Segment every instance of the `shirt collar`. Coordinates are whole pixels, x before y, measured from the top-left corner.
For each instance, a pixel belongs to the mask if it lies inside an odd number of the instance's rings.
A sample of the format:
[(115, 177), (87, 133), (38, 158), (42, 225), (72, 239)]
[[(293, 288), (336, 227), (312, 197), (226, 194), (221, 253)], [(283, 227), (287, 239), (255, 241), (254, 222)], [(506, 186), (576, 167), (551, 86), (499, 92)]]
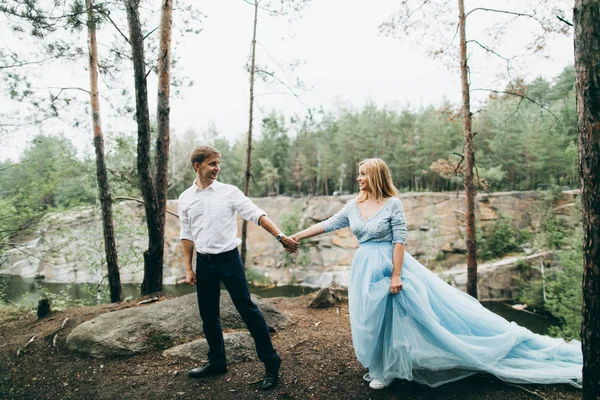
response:
[(195, 178), (192, 184), (192, 187), (194, 187), (196, 192), (201, 191), (206, 191), (210, 190), (214, 191), (218, 191), (219, 187), (220, 187), (221, 183), (216, 180), (211, 183), (206, 189), (202, 189), (196, 184), (196, 180)]

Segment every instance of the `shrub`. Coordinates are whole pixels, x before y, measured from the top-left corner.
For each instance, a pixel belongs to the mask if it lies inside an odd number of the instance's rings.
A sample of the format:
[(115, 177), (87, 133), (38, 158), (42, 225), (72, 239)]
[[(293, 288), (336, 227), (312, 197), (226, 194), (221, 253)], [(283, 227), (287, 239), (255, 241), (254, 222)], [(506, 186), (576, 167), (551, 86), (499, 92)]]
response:
[(478, 255), (482, 260), (487, 260), (500, 257), (508, 253), (519, 250), (519, 244), (527, 240), (528, 236), (526, 232), (517, 230), (513, 225), (510, 217), (504, 215), (500, 215), (499, 219), (490, 223), (483, 229), (478, 229), (477, 235)]

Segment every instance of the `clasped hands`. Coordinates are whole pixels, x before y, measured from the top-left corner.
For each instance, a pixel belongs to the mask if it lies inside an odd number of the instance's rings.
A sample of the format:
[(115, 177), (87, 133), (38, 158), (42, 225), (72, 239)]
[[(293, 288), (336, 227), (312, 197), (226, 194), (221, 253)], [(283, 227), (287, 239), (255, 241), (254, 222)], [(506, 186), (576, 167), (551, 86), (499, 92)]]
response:
[(292, 236), (284, 236), (282, 240), (281, 241), (282, 246), (285, 248), (288, 253), (293, 253), (297, 252), (299, 245), (300, 240), (294, 235)]

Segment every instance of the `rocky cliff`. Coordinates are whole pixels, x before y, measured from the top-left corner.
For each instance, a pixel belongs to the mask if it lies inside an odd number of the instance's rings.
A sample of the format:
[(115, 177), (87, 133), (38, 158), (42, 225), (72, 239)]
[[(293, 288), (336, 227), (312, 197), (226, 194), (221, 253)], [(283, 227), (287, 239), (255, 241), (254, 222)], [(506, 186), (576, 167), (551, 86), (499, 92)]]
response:
[[(51, 282), (99, 282), (105, 273), (100, 212), (98, 208), (83, 208), (50, 216), (35, 238), (22, 238), (19, 246), (0, 256), (0, 274), (42, 278)], [(258, 226), (249, 224), (249, 266), (252, 278), (281, 284), (297, 282), (320, 285), (333, 278), (344, 283), (357, 241), (347, 228), (334, 233), (324, 234), (307, 242), (299, 254), (291, 257), (284, 252), (278, 242)], [(447, 259), (445, 266), (464, 262), (465, 243), (464, 232), (464, 196), (453, 193), (404, 193), (400, 197), (404, 205), (408, 222), (408, 237), (407, 250), (433, 269), (440, 266), (436, 260)], [(115, 205), (115, 223), (117, 235), (122, 283), (141, 282), (143, 274), (142, 254), (147, 245), (143, 207), (138, 202), (123, 202)], [(503, 214), (508, 215), (519, 228), (531, 227), (538, 223), (544, 210), (542, 192), (507, 192), (478, 195), (476, 211), (479, 220), (483, 225)], [(290, 221), (299, 221), (304, 226), (327, 219), (354, 196), (289, 198), (280, 197), (253, 199), (280, 226), (290, 226)], [(184, 261), (179, 236), (179, 224), (177, 216), (168, 214), (166, 227), (164, 284), (175, 284), (184, 278)], [(568, 220), (568, 211), (573, 204), (578, 191), (565, 191), (553, 207)], [(176, 201), (168, 201), (168, 210), (176, 214)]]

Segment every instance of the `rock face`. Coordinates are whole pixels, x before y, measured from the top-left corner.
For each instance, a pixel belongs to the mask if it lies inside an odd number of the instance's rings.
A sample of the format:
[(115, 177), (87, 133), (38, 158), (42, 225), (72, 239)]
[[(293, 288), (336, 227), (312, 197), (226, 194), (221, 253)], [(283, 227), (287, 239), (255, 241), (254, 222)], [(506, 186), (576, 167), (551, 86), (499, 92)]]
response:
[[(198, 311), (196, 295), (190, 294), (181, 297), (146, 306), (130, 308), (101, 315), (76, 327), (67, 338), (67, 344), (70, 350), (89, 354), (96, 357), (121, 356), (136, 354), (151, 348), (169, 348), (179, 343), (187, 342), (195, 339), (202, 334), (202, 326)], [(245, 325), (235, 309), (227, 292), (223, 291), (221, 295), (221, 322), (223, 329), (245, 329)], [(291, 322), (290, 318), (278, 311), (269, 304), (254, 295), (253, 300), (261, 311), (270, 329), (276, 331), (281, 329)]]
[[(480, 301), (489, 300), (514, 300), (518, 294), (514, 289), (518, 280), (522, 280), (527, 281), (533, 278), (539, 278), (541, 275), (540, 263), (549, 263), (552, 259), (552, 253), (541, 253), (523, 257), (508, 257), (498, 261), (478, 265), (478, 279), (477, 283), (478, 291), (478, 297)], [(465, 263), (464, 265), (458, 265), (448, 270), (438, 274), (442, 279), (461, 290), (466, 291), (467, 275), (467, 267)]]
[[(40, 230), (38, 239), (22, 241), (23, 247), (6, 252), (0, 256), (0, 274), (17, 275), (42, 278), (50, 282), (99, 282), (107, 270), (101, 261), (103, 253), (102, 230), (99, 208), (85, 208), (50, 217), (47, 225)], [(274, 283), (283, 284), (301, 282), (330, 274), (333, 279), (340, 281), (339, 270), (344, 277), (358, 243), (348, 228), (332, 233), (325, 234), (309, 240), (299, 255), (290, 258), (267, 232), (253, 224), (249, 224), (248, 265), (257, 275), (265, 275)], [(408, 223), (408, 236), (407, 251), (426, 265), (430, 265), (441, 255), (458, 255), (466, 252), (464, 226), (465, 196), (454, 193), (402, 193), (400, 197), (404, 205)], [(134, 201), (115, 204), (114, 209), (121, 277), (122, 283), (140, 283), (143, 277), (143, 252), (147, 246), (143, 206)], [(519, 228), (527, 228), (539, 222), (542, 214), (543, 193), (534, 191), (484, 194), (477, 197), (476, 214), (483, 224), (496, 219), (502, 214), (508, 215)], [(293, 198), (287, 197), (253, 199), (278, 225), (294, 216), (305, 226), (327, 219), (344, 206), (354, 195), (341, 196)], [(177, 217), (167, 213), (165, 235), (165, 267), (163, 273), (165, 284), (175, 284), (185, 278), (184, 258), (179, 237), (179, 222)], [(568, 221), (568, 211), (579, 191), (564, 191), (555, 208)], [(168, 201), (167, 209), (176, 213), (177, 201)], [(316, 282), (316, 287), (329, 284)], [(297, 227), (290, 227), (288, 234)]]

